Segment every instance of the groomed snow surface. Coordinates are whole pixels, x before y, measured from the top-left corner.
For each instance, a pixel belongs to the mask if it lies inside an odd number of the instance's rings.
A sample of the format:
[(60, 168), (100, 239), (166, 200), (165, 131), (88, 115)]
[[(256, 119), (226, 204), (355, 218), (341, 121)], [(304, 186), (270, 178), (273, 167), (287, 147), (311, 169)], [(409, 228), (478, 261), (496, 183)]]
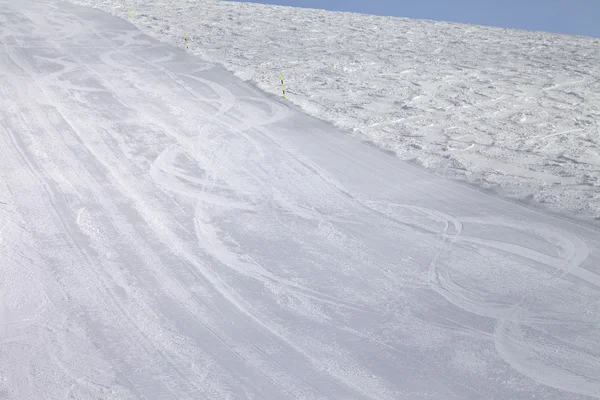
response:
[(279, 75), (283, 71), (291, 101), (312, 115), (331, 122), (362, 139), (394, 152), (402, 159), (417, 162), (441, 175), (467, 181), (517, 199), (536, 202), (557, 211), (600, 220), (600, 39), (539, 33), (466, 25), (210, 0), (72, 0), (78, 3), (100, 8), (126, 19), (133, 10), (131, 22), (148, 34), (182, 48), (184, 33), (189, 37), (190, 51), (210, 61), (220, 63), (243, 79), (252, 81), (269, 93), (280, 94)]
[[(233, 76), (222, 67), (146, 36), (126, 21), (97, 10), (51, 0), (0, 0), (0, 399), (247, 399), (270, 400), (303, 399), (600, 399), (600, 232), (565, 218), (560, 219), (431, 174), (364, 143)], [(556, 81), (539, 100), (566, 94), (568, 81)], [(448, 98), (441, 85), (423, 101), (430, 105)]]

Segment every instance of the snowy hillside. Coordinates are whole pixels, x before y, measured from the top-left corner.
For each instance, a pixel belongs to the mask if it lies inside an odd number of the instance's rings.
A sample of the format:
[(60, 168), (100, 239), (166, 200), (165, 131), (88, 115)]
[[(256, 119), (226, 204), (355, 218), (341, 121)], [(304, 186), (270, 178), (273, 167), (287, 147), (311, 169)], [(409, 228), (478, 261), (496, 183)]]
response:
[(161, 0), (73, 0), (78, 3), (97, 7), (127, 19), (133, 10), (131, 21), (146, 33), (182, 47), (184, 33), (190, 38), (190, 51), (212, 61), (221, 63), (242, 78), (256, 82), (261, 89), (279, 95), (279, 73), (284, 72), (290, 100), (311, 114), (332, 122), (362, 138), (394, 152), (403, 159), (413, 160), (444, 175), (497, 189), (503, 194), (519, 199), (534, 199), (553, 208), (595, 218), (600, 217), (600, 40), (596, 39), (435, 22), (209, 0), (173, 2)]
[[(94, 399), (418, 400), (600, 399), (600, 233), (591, 226), (523, 206), (437, 176), (362, 143), (331, 124), (309, 116), (282, 99), (268, 95), (215, 64), (144, 34), (129, 23), (107, 13), (57, 0), (0, 0), (0, 398), (9, 400)], [(463, 69), (464, 91), (457, 90), (458, 58), (470, 56), (459, 65), (481, 64), (473, 52), (453, 53), (449, 65), (420, 63), (424, 68), (400, 75), (392, 72), (416, 64), (424, 54), (423, 35), (432, 24), (406, 21), (418, 41), (403, 51), (405, 62), (391, 52), (391, 41), (369, 42), (370, 32), (381, 32), (384, 20), (332, 13), (346, 33), (365, 25), (348, 44), (380, 46), (381, 62), (374, 53), (329, 54), (325, 36), (313, 44), (325, 63), (299, 52), (309, 66), (292, 65), (292, 40), (258, 46), (261, 26), (237, 40), (217, 21), (211, 31), (199, 22), (191, 45), (197, 52), (200, 32), (230, 39), (213, 48), (212, 59), (234, 53), (254, 58), (265, 74), (249, 73), (266, 86), (278, 68), (258, 63), (279, 47), (289, 53), (285, 70), (290, 79), (291, 98), (335, 120), (341, 124), (372, 127), (359, 135), (373, 135), (393, 148), (408, 149), (407, 135), (424, 134), (420, 156), (437, 168), (467, 157), (476, 165), (489, 165), (489, 152), (518, 155), (514, 127), (531, 126), (521, 143), (555, 143), (537, 151), (555, 152), (557, 140), (572, 141), (571, 151), (586, 151), (582, 140), (593, 135), (593, 109), (584, 109), (589, 123), (561, 122), (560, 129), (585, 129), (571, 134), (536, 130), (539, 124), (553, 125), (559, 109), (538, 107), (536, 101), (566, 107), (572, 89), (591, 97), (591, 76), (562, 73), (527, 85), (517, 70), (510, 72), (524, 98), (492, 100), (510, 88), (498, 68), (478, 78), (478, 70)], [(548, 166), (532, 172), (508, 157), (501, 168), (551, 182), (561, 181)], [(310, 24), (297, 20), (294, 40), (329, 23), (326, 15)], [(185, 19), (204, 13), (212, 21), (219, 8), (233, 5), (205, 3)], [(477, 129), (474, 121), (503, 132), (506, 145)], [(584, 155), (567, 154), (569, 165), (583, 166)], [(462, 136), (463, 142), (446, 139), (440, 127)], [(428, 44), (441, 55), (455, 44)], [(413, 114), (397, 126), (383, 119)], [(439, 146), (454, 158), (437, 163)], [(386, 111), (373, 120), (368, 109)], [(362, 58), (361, 65), (343, 61), (350, 57)], [(382, 68), (395, 58), (400, 66)], [(489, 140), (488, 146), (463, 143)], [(510, 104), (519, 104), (518, 112), (507, 110)], [(484, 177), (487, 171), (468, 166)]]

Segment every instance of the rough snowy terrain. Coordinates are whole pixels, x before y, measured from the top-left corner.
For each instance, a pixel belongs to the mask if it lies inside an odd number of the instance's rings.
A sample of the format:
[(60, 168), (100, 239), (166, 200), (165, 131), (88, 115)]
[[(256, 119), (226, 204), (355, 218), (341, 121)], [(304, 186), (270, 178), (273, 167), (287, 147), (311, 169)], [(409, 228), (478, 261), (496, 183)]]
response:
[(600, 232), (527, 208), (432, 175), (365, 144), (234, 77), (223, 68), (144, 35), (127, 22), (99, 11), (50, 0), (0, 1), (0, 397), (10, 399), (499, 399), (600, 399), (600, 255)]
[(146, 33), (181, 47), (185, 33), (190, 39), (190, 51), (210, 61), (221, 63), (241, 78), (256, 82), (260, 89), (279, 94), (279, 73), (284, 72), (291, 101), (313, 115), (331, 122), (406, 159), (413, 160), (443, 175), (497, 190), (503, 195), (543, 203), (551, 209), (600, 219), (600, 39), (456, 24), (210, 0), (188, 0), (173, 2), (162, 0), (72, 0), (79, 3), (97, 7), (127, 19), (132, 10), (132, 22)]

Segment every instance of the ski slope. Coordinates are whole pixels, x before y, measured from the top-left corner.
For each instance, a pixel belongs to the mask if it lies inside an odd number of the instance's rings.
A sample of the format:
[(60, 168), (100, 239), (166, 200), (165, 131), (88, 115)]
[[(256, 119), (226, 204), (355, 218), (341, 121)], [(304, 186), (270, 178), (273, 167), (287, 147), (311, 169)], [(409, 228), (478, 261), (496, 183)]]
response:
[(130, 21), (145, 33), (177, 46), (184, 47), (184, 34), (189, 38), (190, 51), (209, 61), (221, 64), (241, 78), (252, 82), (268, 93), (280, 94), (279, 73), (283, 72), (290, 100), (310, 114), (333, 123), (361, 140), (366, 140), (395, 153), (400, 158), (418, 163), (439, 175), (468, 182), (516, 199), (534, 203), (562, 213), (567, 212), (589, 219), (600, 219), (600, 53), (600, 39), (458, 24), (213, 0), (182, 0), (175, 3), (163, 0), (70, 0), (77, 3), (100, 8)]
[(146, 36), (127, 22), (96, 10), (49, 0), (0, 1), (0, 397), (10, 399), (560, 399), (600, 398), (600, 301), (600, 233), (586, 226), (551, 216), (435, 176), (348, 136), (328, 123), (307, 116), (290, 103), (264, 93), (219, 66)]

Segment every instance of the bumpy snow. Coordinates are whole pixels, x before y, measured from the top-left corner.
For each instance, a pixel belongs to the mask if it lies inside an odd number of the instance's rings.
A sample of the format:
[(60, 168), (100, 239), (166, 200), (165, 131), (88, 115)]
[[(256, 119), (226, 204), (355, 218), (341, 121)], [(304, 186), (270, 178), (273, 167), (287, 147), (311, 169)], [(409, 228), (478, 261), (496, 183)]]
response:
[(254, 4), (203, 0), (173, 2), (161, 0), (72, 0), (78, 3), (97, 7), (128, 19), (146, 33), (182, 47), (184, 34), (188, 35), (190, 51), (211, 61), (221, 63), (241, 78), (252, 81), (269, 93), (280, 93), (279, 74), (284, 73), (290, 100), (312, 115), (325, 119), (362, 138), (394, 152), (403, 159), (417, 162), (441, 174), (498, 190), (504, 195), (545, 203), (552, 208), (594, 218), (600, 217), (600, 130), (600, 43), (598, 39), (456, 24)]

